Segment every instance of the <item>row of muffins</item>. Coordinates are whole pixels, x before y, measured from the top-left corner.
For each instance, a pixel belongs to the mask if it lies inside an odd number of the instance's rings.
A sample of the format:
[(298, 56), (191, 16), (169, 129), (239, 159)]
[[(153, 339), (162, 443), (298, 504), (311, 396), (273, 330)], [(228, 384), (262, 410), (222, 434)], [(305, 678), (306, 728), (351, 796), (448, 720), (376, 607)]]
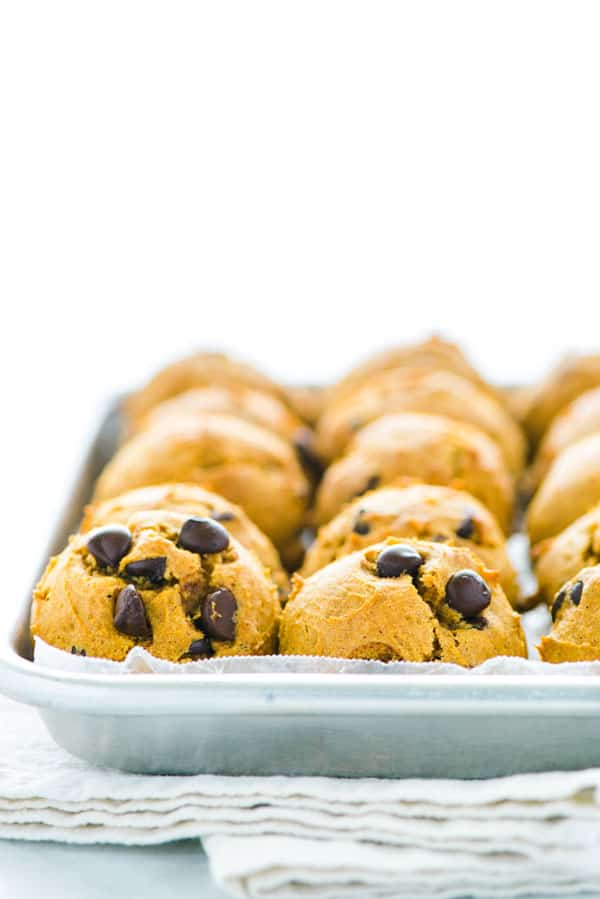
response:
[[(281, 619), (281, 652), (384, 659), (445, 660), (471, 666), (495, 654), (525, 655), (525, 644), (516, 608), (522, 601), (503, 538), (511, 531), (516, 494), (526, 460), (527, 442), (509, 408), (524, 404), (522, 396), (507, 397), (484, 382), (457, 347), (436, 339), (387, 352), (355, 370), (328, 391), (288, 391), (248, 366), (216, 354), (199, 354), (166, 368), (126, 403), (126, 439), (99, 479), (80, 533), (48, 568), (36, 590), (32, 611), (32, 633), (61, 648), (120, 660), (138, 642), (160, 657), (181, 661), (218, 654), (270, 653), (276, 648), (281, 605), (287, 597), (287, 570), (301, 567)], [(302, 563), (307, 523), (320, 528)]]
[(531, 498), (525, 520), (538, 587), (536, 599), (546, 603), (551, 610), (553, 623), (551, 633), (541, 639), (540, 653), (542, 658), (551, 662), (600, 660), (600, 356), (594, 354), (568, 357), (539, 384), (515, 394), (517, 412), (529, 436), (533, 460), (523, 480), (525, 490)]

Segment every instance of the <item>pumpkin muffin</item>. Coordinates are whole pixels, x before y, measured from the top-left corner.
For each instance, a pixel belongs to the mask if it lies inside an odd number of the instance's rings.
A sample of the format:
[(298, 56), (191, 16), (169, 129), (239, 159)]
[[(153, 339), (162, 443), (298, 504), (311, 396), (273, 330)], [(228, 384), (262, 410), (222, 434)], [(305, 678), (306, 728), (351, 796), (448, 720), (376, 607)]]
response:
[(104, 501), (88, 505), (84, 511), (81, 531), (86, 532), (94, 528), (110, 524), (125, 524), (134, 513), (159, 510), (179, 513), (188, 517), (210, 518), (223, 524), (234, 539), (253, 552), (279, 588), (281, 597), (287, 595), (289, 583), (277, 551), (271, 542), (246, 515), (242, 508), (197, 485), (181, 483), (168, 483), (138, 488)]
[(31, 633), (51, 645), (69, 652), (121, 661), (133, 646), (140, 645), (157, 657), (178, 663), (211, 656), (268, 654), (275, 651), (280, 606), (275, 585), (266, 577), (257, 558), (234, 539), (222, 525), (212, 519), (191, 517), (164, 511), (134, 513), (125, 524), (111, 524), (72, 537), (66, 549), (50, 561), (34, 593), (31, 617)]
[(504, 536), (492, 514), (481, 503), (468, 493), (448, 487), (420, 484), (405, 487), (382, 487), (354, 500), (318, 532), (315, 542), (308, 549), (301, 572), (305, 578), (341, 557), (389, 537), (414, 538), (464, 547), (480, 558), (488, 569), (498, 571), (500, 584), (512, 605), (518, 607), (520, 594), (517, 576), (508, 556)]
[(546, 475), (554, 461), (562, 451), (579, 440), (600, 431), (600, 386), (583, 393), (567, 406), (554, 418), (545, 435), (540, 445), (531, 471), (530, 480), (534, 487), (538, 486)]
[(563, 584), (575, 576), (581, 569), (600, 564), (600, 504), (576, 520), (556, 536), (540, 542), (533, 547), (532, 554), (538, 586), (539, 599), (551, 605)]
[(153, 407), (166, 400), (192, 388), (219, 385), (250, 387), (273, 395), (287, 403), (287, 397), (284, 389), (254, 367), (224, 354), (213, 352), (198, 352), (170, 364), (163, 368), (143, 387), (131, 395), (125, 402), (124, 410), (130, 433), (138, 430), (144, 418)]
[(541, 657), (544, 661), (556, 663), (567, 662), (596, 661), (600, 660), (600, 566), (594, 566), (582, 569), (561, 588), (555, 597), (552, 606), (553, 627), (550, 634), (543, 637), (538, 648)]
[(284, 654), (373, 659), (383, 661), (443, 661), (471, 667), (497, 655), (526, 656), (526, 647), (519, 616), (511, 608), (499, 584), (497, 573), (489, 571), (478, 558), (465, 548), (414, 540), (390, 539), (343, 557), (321, 569), (305, 580), (296, 574), (290, 599), (282, 615), (279, 650)]
[(193, 388), (153, 407), (140, 422), (140, 430), (150, 427), (175, 425), (185, 418), (198, 419), (207, 414), (225, 414), (234, 416), (264, 428), (292, 444), (305, 471), (312, 478), (319, 478), (323, 468), (315, 450), (313, 432), (280, 399), (272, 394), (242, 386), (226, 385), (214, 385), (207, 387)]
[(505, 467), (499, 449), (491, 439), (476, 428), (438, 416), (407, 413), (383, 416), (361, 430), (350, 443), (346, 453), (326, 471), (316, 496), (315, 522), (320, 525), (332, 519), (346, 503), (377, 487), (414, 481), (452, 487), (465, 490), (481, 501), (494, 515), (505, 533), (510, 532), (513, 502), (513, 482)]
[(570, 356), (561, 361), (538, 385), (531, 389), (528, 405), (524, 418), (524, 425), (534, 446), (538, 444), (554, 419), (566, 406), (584, 392), (600, 385), (600, 355), (590, 355)]
[(449, 371), (459, 375), (474, 383), (487, 392), (497, 394), (494, 388), (488, 385), (468, 361), (462, 351), (457, 345), (435, 336), (424, 341), (406, 345), (396, 346), (373, 356), (354, 368), (329, 391), (328, 402), (334, 402), (359, 387), (374, 374), (385, 370), (406, 367)]
[(95, 500), (104, 500), (138, 487), (171, 482), (186, 482), (198, 484), (240, 505), (255, 524), (283, 551), (302, 526), (310, 491), (308, 482), (290, 445), (272, 433), (231, 416), (207, 415), (196, 421), (187, 419), (170, 426), (149, 428), (139, 433), (119, 449), (97, 481)]
[(532, 546), (558, 534), (569, 526), (575, 520), (586, 513), (600, 501), (600, 432), (582, 439), (567, 448), (556, 458), (529, 506), (526, 518), (527, 529)]
[(447, 371), (404, 367), (375, 373), (359, 387), (328, 407), (319, 421), (317, 435), (318, 447), (323, 458), (332, 459), (341, 455), (356, 432), (382, 415), (409, 412), (434, 414), (476, 426), (494, 440), (500, 448), (509, 471), (516, 475), (523, 469), (526, 447), (524, 437), (516, 423), (499, 401), (465, 378)]

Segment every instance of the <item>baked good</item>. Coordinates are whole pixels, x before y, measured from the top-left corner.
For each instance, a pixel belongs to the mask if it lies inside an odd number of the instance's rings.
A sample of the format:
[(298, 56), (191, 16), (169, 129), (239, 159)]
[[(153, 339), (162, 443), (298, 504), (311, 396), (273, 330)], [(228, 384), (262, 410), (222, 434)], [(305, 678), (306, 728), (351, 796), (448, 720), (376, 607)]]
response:
[(563, 585), (555, 597), (552, 606), (553, 625), (550, 634), (542, 637), (538, 648), (542, 660), (555, 663), (600, 660), (600, 566), (585, 567)]
[(192, 388), (164, 401), (153, 407), (139, 423), (141, 428), (151, 427), (157, 424), (171, 423), (186, 416), (199, 417), (208, 413), (226, 414), (238, 417), (265, 428), (292, 443), (298, 432), (306, 429), (305, 424), (277, 397), (272, 394), (244, 386), (227, 384), (217, 384), (204, 387)]
[(600, 355), (571, 355), (564, 359), (537, 385), (532, 387), (523, 423), (533, 444), (537, 445), (555, 417), (571, 402), (584, 392), (600, 385)]
[(81, 527), (82, 533), (107, 524), (126, 524), (133, 513), (157, 510), (179, 513), (188, 517), (211, 518), (223, 524), (234, 539), (253, 552), (279, 588), (282, 597), (287, 595), (289, 584), (287, 575), (283, 568), (277, 551), (272, 543), (247, 516), (243, 509), (220, 496), (194, 484), (178, 483), (166, 483), (135, 489), (106, 500), (88, 505), (85, 509)]
[(215, 352), (198, 352), (165, 366), (156, 373), (146, 385), (131, 395), (124, 404), (124, 410), (131, 432), (137, 430), (144, 418), (152, 408), (165, 400), (194, 387), (222, 385), (249, 387), (278, 396), (285, 404), (287, 397), (285, 389), (254, 367), (224, 354)]
[(372, 491), (348, 504), (327, 524), (322, 527), (307, 552), (301, 572), (305, 578), (341, 557), (390, 537), (415, 538), (465, 547), (479, 557), (487, 568), (498, 571), (500, 584), (512, 605), (518, 606), (520, 594), (517, 576), (508, 556), (504, 537), (495, 519), (485, 506), (468, 493), (448, 487), (422, 484), (416, 484), (406, 487), (383, 487)]
[(556, 594), (564, 583), (576, 575), (580, 570), (600, 563), (600, 505), (598, 505), (576, 520), (554, 537), (540, 542), (533, 547), (532, 554), (538, 586), (538, 598), (551, 606)]
[(157, 657), (177, 662), (223, 655), (271, 654), (275, 649), (280, 606), (275, 586), (265, 575), (255, 555), (234, 540), (222, 524), (206, 518), (190, 518), (174, 512), (159, 511), (134, 513), (126, 524), (111, 524), (73, 537), (62, 553), (51, 560), (35, 590), (31, 615), (31, 634), (58, 648), (75, 653), (121, 661), (133, 646), (140, 645)]
[(526, 447), (524, 437), (519, 427), (500, 402), (467, 379), (448, 371), (403, 367), (377, 372), (364, 381), (361, 386), (328, 406), (319, 422), (317, 433), (317, 446), (323, 458), (332, 459), (341, 455), (356, 432), (382, 415), (409, 412), (434, 414), (476, 426), (494, 440), (499, 447), (509, 470), (516, 475), (523, 469)]
[(415, 540), (390, 539), (343, 557), (321, 569), (305, 580), (296, 574), (289, 601), (282, 615), (280, 635), (280, 651), (284, 654), (373, 659), (384, 661), (444, 661), (472, 667), (495, 655), (526, 656), (526, 647), (519, 617), (511, 608), (499, 584), (497, 572), (491, 572), (466, 548)]
[(487, 391), (496, 394), (495, 389), (486, 383), (466, 358), (463, 352), (457, 345), (435, 336), (425, 340), (410, 344), (396, 346), (374, 355), (348, 372), (329, 392), (328, 401), (335, 402), (344, 395), (352, 392), (376, 372), (403, 367), (438, 369), (455, 373), (471, 381)]
[(322, 525), (335, 516), (345, 503), (377, 487), (410, 480), (464, 489), (482, 502), (494, 514), (505, 533), (509, 532), (512, 518), (513, 482), (504, 465), (499, 449), (489, 437), (473, 427), (438, 416), (407, 413), (383, 416), (359, 431), (349, 445), (346, 453), (326, 471), (316, 496), (315, 522)]
[(526, 518), (526, 525), (532, 545), (558, 534), (600, 501), (600, 432), (582, 439), (568, 447), (556, 458), (530, 504)]
[(191, 389), (164, 401), (151, 409), (146, 416), (139, 421), (139, 430), (158, 426), (170, 427), (186, 418), (198, 419), (207, 414), (224, 414), (234, 416), (264, 428), (292, 444), (305, 471), (311, 478), (318, 479), (322, 471), (321, 461), (316, 452), (313, 431), (275, 395), (251, 388), (226, 384)]
[(142, 431), (120, 448), (101, 474), (96, 486), (95, 500), (104, 500), (137, 487), (176, 481), (199, 484), (242, 506), (248, 516), (275, 544), (281, 552), (302, 526), (310, 490), (308, 482), (290, 445), (272, 433), (231, 416), (207, 415), (197, 420), (183, 420), (170, 428), (156, 427)]
[(531, 471), (530, 480), (534, 486), (538, 486), (548, 472), (553, 462), (562, 451), (579, 440), (592, 434), (600, 431), (600, 387), (584, 392), (562, 410), (552, 421), (541, 442)]

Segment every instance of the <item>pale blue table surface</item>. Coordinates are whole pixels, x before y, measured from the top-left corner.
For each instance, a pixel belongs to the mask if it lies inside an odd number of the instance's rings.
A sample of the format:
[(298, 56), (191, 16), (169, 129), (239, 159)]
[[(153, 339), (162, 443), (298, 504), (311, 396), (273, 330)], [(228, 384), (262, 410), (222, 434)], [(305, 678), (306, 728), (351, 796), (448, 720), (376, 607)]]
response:
[(77, 846), (64, 844), (0, 841), (0, 899), (139, 899), (164, 899), (175, 894), (180, 899), (222, 899), (226, 895), (212, 884), (205, 856), (198, 841), (188, 841), (153, 847)]

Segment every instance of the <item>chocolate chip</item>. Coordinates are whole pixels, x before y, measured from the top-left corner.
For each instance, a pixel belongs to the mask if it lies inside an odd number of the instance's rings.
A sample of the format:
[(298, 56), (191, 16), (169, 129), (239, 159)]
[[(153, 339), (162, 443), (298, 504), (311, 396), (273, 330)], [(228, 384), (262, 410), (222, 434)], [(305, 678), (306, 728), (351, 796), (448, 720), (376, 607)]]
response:
[(479, 630), (483, 630), (487, 628), (488, 622), (486, 618), (482, 616), (477, 616), (469, 619), (469, 624), (473, 627)]
[(563, 604), (566, 597), (566, 592), (563, 588), (556, 596), (553, 603), (551, 611), (552, 619), (554, 621), (559, 611)]
[(353, 529), (354, 533), (363, 536), (369, 534), (371, 530), (370, 524), (366, 521), (359, 519), (355, 523)]
[(229, 522), (235, 520), (235, 516), (233, 512), (229, 511), (222, 511), (224, 512), (215, 513), (210, 516), (214, 521), (221, 522)]
[(463, 520), (456, 530), (456, 535), (461, 538), (465, 539), (469, 539), (473, 535), (474, 531), (475, 523), (474, 519), (472, 515), (467, 515)]
[(72, 646), (71, 649), (71, 654), (82, 656), (86, 656), (87, 654), (85, 649), (78, 650), (76, 646)]
[(237, 603), (235, 597), (231, 591), (225, 588), (219, 588), (206, 596), (203, 602), (201, 615), (202, 629), (209, 637), (219, 641), (232, 642), (235, 638), (236, 633), (235, 618), (237, 610)]
[(115, 603), (113, 620), (115, 628), (120, 632), (129, 636), (144, 639), (151, 639), (152, 633), (142, 598), (133, 585), (127, 585), (119, 594)]
[(229, 532), (217, 522), (210, 518), (190, 518), (182, 526), (179, 537), (178, 545), (185, 549), (198, 554), (212, 554), (222, 552), (229, 546), (230, 540)]
[(148, 580), (152, 584), (158, 585), (163, 582), (166, 565), (166, 557), (154, 557), (131, 562), (124, 568), (123, 573), (127, 578), (136, 578)]
[(376, 572), (379, 577), (386, 578), (395, 578), (407, 574), (412, 577), (417, 574), (424, 561), (423, 557), (411, 546), (399, 544), (387, 548), (380, 553), (377, 560), (376, 568)]
[(191, 643), (187, 652), (181, 658), (208, 658), (215, 654), (211, 645), (210, 640), (206, 637), (202, 638)]
[(579, 605), (582, 597), (583, 587), (583, 581), (577, 581), (573, 586), (570, 591), (569, 597), (571, 601), (575, 606)]
[(315, 449), (314, 444), (314, 439), (312, 431), (307, 428), (303, 428), (296, 433), (293, 443), (300, 462), (305, 472), (314, 480), (319, 480), (323, 473), (324, 466), (322, 461)]
[(101, 567), (116, 568), (121, 560), (129, 551), (132, 541), (131, 532), (123, 525), (109, 525), (93, 530), (87, 538), (87, 548)]
[(488, 586), (481, 576), (474, 571), (468, 569), (457, 572), (451, 576), (446, 585), (446, 591), (445, 598), (448, 605), (457, 611), (466, 619), (477, 617), (491, 602), (491, 594)]

